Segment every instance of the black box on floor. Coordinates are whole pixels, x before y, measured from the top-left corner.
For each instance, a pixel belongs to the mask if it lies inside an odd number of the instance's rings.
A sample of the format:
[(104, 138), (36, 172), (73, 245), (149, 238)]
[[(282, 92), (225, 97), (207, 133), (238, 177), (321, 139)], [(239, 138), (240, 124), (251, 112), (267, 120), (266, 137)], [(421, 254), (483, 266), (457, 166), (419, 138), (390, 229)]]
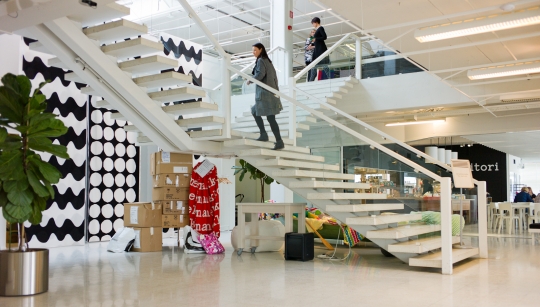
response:
[(285, 260), (295, 260), (308, 261), (314, 259), (314, 237), (313, 233), (306, 233), (302, 234), (298, 233), (285, 233)]

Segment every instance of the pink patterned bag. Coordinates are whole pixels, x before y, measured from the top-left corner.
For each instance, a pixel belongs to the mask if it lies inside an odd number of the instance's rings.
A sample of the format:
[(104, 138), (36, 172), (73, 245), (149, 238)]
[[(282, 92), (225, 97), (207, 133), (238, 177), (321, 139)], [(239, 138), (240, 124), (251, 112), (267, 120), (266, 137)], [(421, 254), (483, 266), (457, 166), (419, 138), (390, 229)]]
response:
[(219, 241), (217, 237), (212, 233), (211, 234), (205, 235), (200, 234), (199, 240), (202, 246), (208, 255), (209, 254), (219, 254), (224, 252), (225, 250), (223, 246)]

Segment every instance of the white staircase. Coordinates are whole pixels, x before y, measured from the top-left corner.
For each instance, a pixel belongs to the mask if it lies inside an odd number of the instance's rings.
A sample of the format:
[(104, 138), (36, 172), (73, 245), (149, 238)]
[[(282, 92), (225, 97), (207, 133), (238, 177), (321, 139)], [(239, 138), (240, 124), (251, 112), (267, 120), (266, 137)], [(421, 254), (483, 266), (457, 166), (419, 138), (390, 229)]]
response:
[[(340, 165), (325, 163), (324, 157), (311, 154), (310, 148), (293, 146), (294, 142), (288, 138), (288, 131), (290, 104), (284, 101), (284, 111), (277, 116), (286, 147), (280, 151), (272, 151), (275, 139), (270, 135), (270, 142), (257, 142), (258, 130), (249, 110), (234, 119), (230, 131), (225, 131), (227, 118), (221, 115), (219, 106), (209, 97), (215, 97), (213, 90), (191, 85), (191, 77), (172, 71), (163, 71), (177, 68), (178, 61), (162, 55), (162, 44), (145, 36), (147, 27), (122, 19), (113, 21), (99, 20), (94, 23), (105, 23), (81, 29), (82, 23), (74, 23), (69, 16), (48, 22), (29, 31), (38, 40), (32, 47), (41, 50), (47, 50), (58, 58), (50, 59), (49, 64), (73, 71), (66, 74), (66, 79), (89, 85), (82, 92), (105, 98), (94, 102), (95, 106), (118, 110), (112, 118), (128, 120), (125, 130), (137, 133), (139, 145), (156, 144), (165, 150), (204, 153), (218, 155), (234, 155), (247, 161), (309, 201), (315, 206), (331, 214), (397, 257), (413, 266), (441, 267), (440, 249), (442, 245), (440, 234), (441, 226), (421, 223), (421, 214), (387, 214), (383, 212), (404, 209), (404, 204), (387, 198), (387, 194), (367, 193), (351, 193), (356, 189), (370, 189), (369, 184), (343, 181), (354, 180), (354, 175), (340, 173)], [(332, 114), (319, 100), (338, 106), (341, 100), (347, 97), (348, 90), (359, 82), (351, 77), (298, 84), (299, 88), (313, 95), (318, 100), (314, 100), (299, 91), (296, 96), (298, 101), (321, 113)], [(327, 124), (305, 110), (297, 110), (297, 137), (314, 125)], [(479, 254), (477, 249), (455, 251), (454, 261), (458, 261)], [(117, 15), (121, 12), (129, 14), (129, 8), (115, 6)], [(202, 99), (202, 101), (172, 104), (176, 102), (191, 99)], [(281, 91), (288, 94), (288, 87), (283, 87)], [(453, 243), (459, 243), (458, 238), (453, 238)], [(190, 131), (194, 128), (202, 128), (198, 131)]]

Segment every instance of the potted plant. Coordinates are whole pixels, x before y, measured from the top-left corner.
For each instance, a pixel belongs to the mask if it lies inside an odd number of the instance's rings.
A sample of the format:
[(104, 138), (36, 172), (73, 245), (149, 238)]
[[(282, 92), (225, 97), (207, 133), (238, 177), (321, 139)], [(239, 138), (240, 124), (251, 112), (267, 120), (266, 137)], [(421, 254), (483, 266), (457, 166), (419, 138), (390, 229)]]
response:
[(0, 204), (4, 218), (18, 229), (18, 240), (17, 249), (0, 250), (0, 295), (5, 296), (30, 295), (48, 291), (48, 249), (29, 249), (23, 223), (27, 221), (36, 226), (42, 219), (42, 213), (46, 208), (46, 201), (54, 196), (53, 184), (58, 183), (61, 175), (57, 168), (42, 159), (37, 152), (46, 152), (61, 158), (69, 159), (66, 146), (53, 144), (50, 138), (61, 136), (67, 132), (67, 128), (57, 116), (46, 111), (46, 97), (39, 91), (46, 83), (41, 83), (38, 89), (32, 91), (31, 81), (23, 75), (6, 74), (1, 80), (3, 84), (0, 88)]
[(233, 169), (235, 169), (234, 175), (240, 174), (239, 181), (243, 180), (245, 175), (249, 172), (250, 179), (258, 180), (261, 188), (261, 203), (265, 202), (264, 201), (265, 184), (270, 185), (275, 180), (246, 161), (240, 158), (239, 162), (241, 166), (233, 166)]

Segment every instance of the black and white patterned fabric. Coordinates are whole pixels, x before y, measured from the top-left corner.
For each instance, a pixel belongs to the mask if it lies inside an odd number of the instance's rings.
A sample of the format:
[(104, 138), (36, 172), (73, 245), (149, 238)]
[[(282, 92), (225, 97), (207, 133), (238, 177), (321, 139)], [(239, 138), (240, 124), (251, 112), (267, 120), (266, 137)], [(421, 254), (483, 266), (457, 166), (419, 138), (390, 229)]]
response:
[(128, 123), (124, 120), (111, 119), (111, 111), (105, 108), (99, 108), (93, 107), (97, 97), (91, 97), (92, 102), (89, 106), (89, 149), (88, 153), (89, 161), (88, 227), (87, 238), (88, 242), (103, 241), (108, 241), (120, 227), (123, 227), (124, 203), (138, 201), (139, 183), (139, 148), (135, 146), (136, 136), (135, 132), (127, 132), (122, 128)]
[(88, 96), (81, 94), (80, 89), (82, 85), (64, 80), (64, 70), (43, 64), (52, 56), (30, 50), (27, 45), (32, 41), (25, 38), (23, 46), (22, 73), (29, 77), (34, 88), (47, 79), (51, 82), (41, 90), (47, 98), (47, 111), (57, 114), (68, 128), (67, 134), (58, 138), (53, 139), (53, 143), (67, 146), (71, 159), (67, 160), (58, 158), (46, 153), (41, 154), (42, 159), (49, 162), (60, 170), (63, 176), (59, 183), (54, 188), (56, 197), (47, 202), (47, 208), (43, 213), (43, 218), (41, 224), (33, 226), (26, 222), (29, 246), (33, 248), (44, 247), (66, 246), (84, 243), (85, 224), (86, 172), (86, 166), (87, 104)]

